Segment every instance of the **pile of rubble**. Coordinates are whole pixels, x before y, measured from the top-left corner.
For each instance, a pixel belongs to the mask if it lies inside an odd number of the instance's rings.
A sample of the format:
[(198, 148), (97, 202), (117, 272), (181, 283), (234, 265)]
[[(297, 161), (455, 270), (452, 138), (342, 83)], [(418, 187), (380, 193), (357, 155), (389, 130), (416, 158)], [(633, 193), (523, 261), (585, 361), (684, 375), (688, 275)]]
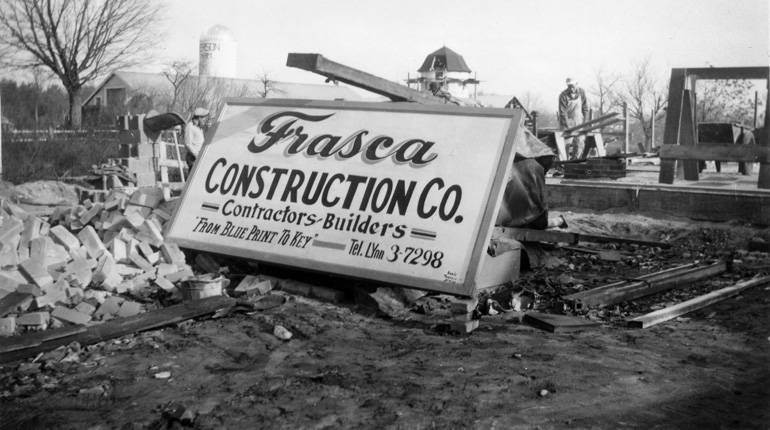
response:
[(112, 190), (104, 202), (94, 203), (87, 200), (81, 205), (57, 207), (47, 220), (28, 213), (8, 200), (0, 200), (0, 337), (75, 324), (88, 324), (118, 317), (133, 316), (146, 310), (146, 304), (125, 297), (140, 296), (142, 291), (160, 289), (180, 298), (179, 282), (194, 275), (191, 266), (186, 263), (185, 255), (175, 244), (165, 243), (162, 233), (164, 224), (171, 218), (176, 201), (163, 201), (162, 190), (155, 188), (142, 188), (130, 193), (119, 190)]

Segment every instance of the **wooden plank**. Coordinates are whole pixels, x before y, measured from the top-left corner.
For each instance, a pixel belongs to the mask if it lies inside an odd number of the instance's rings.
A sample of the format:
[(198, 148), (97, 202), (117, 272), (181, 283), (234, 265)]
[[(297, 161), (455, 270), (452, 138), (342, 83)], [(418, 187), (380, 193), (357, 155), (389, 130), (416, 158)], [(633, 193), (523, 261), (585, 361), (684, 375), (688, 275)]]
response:
[(763, 147), (758, 145), (712, 144), (700, 144), (693, 146), (674, 145), (670, 144), (665, 144), (660, 146), (660, 159), (685, 159), (705, 161), (759, 162), (770, 162), (770, 147)]
[(727, 270), (727, 265), (723, 261), (704, 266), (697, 266), (693, 264), (681, 266), (628, 280), (611, 284), (565, 296), (563, 299), (574, 304), (575, 308), (595, 306), (606, 306), (649, 295), (684, 285), (723, 273)]
[(567, 128), (562, 131), (562, 133), (567, 134), (573, 131), (581, 130), (582, 129), (600, 123), (606, 119), (611, 118), (619, 114), (616, 111), (599, 117), (597, 118), (572, 127)]
[(599, 323), (585, 318), (562, 315), (548, 314), (533, 312), (529, 312), (524, 315), (523, 322), (533, 326), (547, 331), (556, 333), (580, 331), (597, 327), (600, 325)]
[(690, 68), (686, 69), (688, 74), (700, 79), (742, 79), (763, 80), (767, 80), (770, 73), (770, 68), (766, 67), (727, 67), (715, 68), (711, 67), (709, 68)]
[[(682, 111), (680, 130), (680, 145), (686, 146), (694, 148), (697, 142), (697, 136), (695, 128), (695, 104), (693, 94), (691, 90), (685, 89), (683, 94)], [(699, 181), (699, 174), (698, 163), (694, 160), (688, 159), (684, 159), (682, 163), (684, 170), (684, 180)]]
[[(33, 347), (0, 353), (0, 363), (9, 362), (35, 356), (39, 354), (73, 342), (78, 342), (84, 346), (133, 333), (153, 329), (209, 314), (234, 305), (237, 300), (227, 297), (220, 296), (185, 302), (181, 304), (161, 309), (153, 310), (130, 317), (113, 319), (98, 325), (88, 326), (84, 332), (66, 336), (53, 338)], [(4, 351), (6, 346), (16, 343), (8, 339), (0, 339), (0, 351)]]
[(441, 100), (432, 95), (418, 91), (373, 75), (326, 59), (321, 54), (301, 53), (289, 53), (286, 66), (301, 69), (315, 73), (336, 81), (345, 83), (387, 97), (393, 101), (402, 102), (415, 102), (425, 104), (444, 104)]
[(17, 307), (22, 306), (29, 303), (33, 300), (34, 296), (28, 293), (11, 292), (5, 296), (0, 299), (0, 318), (5, 316), (14, 311)]
[(659, 310), (627, 321), (629, 328), (646, 328), (672, 319), (696, 310), (703, 308), (737, 294), (749, 288), (765, 284), (770, 283), (770, 275), (765, 277), (757, 278), (715, 291), (670, 307)]
[[(664, 133), (664, 142), (672, 144), (679, 144), (679, 138), (683, 96), (686, 79), (686, 69), (672, 69), (671, 80), (670, 78), (667, 112)], [(673, 184), (676, 176), (676, 160), (661, 160), (659, 179), (659, 183)]]
[(87, 327), (82, 325), (70, 326), (57, 329), (53, 329), (27, 333), (21, 336), (14, 336), (0, 341), (0, 355), (20, 350), (37, 347), (45, 342), (78, 334), (86, 331)]
[(560, 232), (541, 230), (512, 228), (494, 227), (492, 239), (503, 237), (528, 242), (537, 242), (560, 243), (577, 244), (578, 240), (577, 234), (573, 233)]
[[(762, 147), (766, 148), (770, 148), (770, 118), (768, 118), (768, 113), (770, 113), (770, 91), (767, 92), (767, 101), (765, 105), (765, 121), (763, 129), (761, 132), (765, 135), (761, 136), (757, 136)], [(760, 164), (758, 175), (758, 189), (770, 189), (770, 162), (765, 162)], [(770, 81), (768, 83), (770, 86)]]
[(576, 244), (579, 242), (608, 243), (623, 243), (666, 248), (670, 248), (671, 245), (667, 243), (624, 238), (622, 237), (604, 236), (586, 235), (574, 233), (553, 231), (549, 230), (542, 230), (515, 228), (495, 227), (493, 234), (493, 239), (497, 237), (505, 237), (521, 241)]

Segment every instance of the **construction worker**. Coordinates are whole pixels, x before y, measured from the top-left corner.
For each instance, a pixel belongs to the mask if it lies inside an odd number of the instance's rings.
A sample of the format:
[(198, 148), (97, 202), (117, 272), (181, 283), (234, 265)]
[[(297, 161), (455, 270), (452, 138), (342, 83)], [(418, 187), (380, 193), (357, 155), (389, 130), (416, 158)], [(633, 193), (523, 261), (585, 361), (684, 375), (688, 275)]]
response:
[(442, 84), (437, 81), (432, 81), (429, 85), (429, 89), (432, 95), (443, 99), (444, 103), (449, 103), (457, 105), (462, 105), (460, 101), (459, 101), (447, 91), (442, 88)]
[(204, 133), (202, 127), (202, 125), (206, 118), (210, 114), (208, 110), (201, 108), (196, 108), (192, 114), (190, 119), (185, 126), (185, 133), (184, 144), (187, 149), (186, 162), (189, 170), (191, 170), (194, 163), (198, 156), (200, 150), (204, 141)]
[[(583, 123), (588, 114), (588, 108), (586, 96), (582, 88), (579, 88), (577, 80), (568, 77), (566, 80), (567, 87), (559, 96), (559, 102), (558, 115), (560, 131)], [(574, 159), (581, 157), (585, 146), (585, 137), (581, 135), (576, 136), (578, 137), (565, 139), (565, 146), (570, 147), (569, 158)]]

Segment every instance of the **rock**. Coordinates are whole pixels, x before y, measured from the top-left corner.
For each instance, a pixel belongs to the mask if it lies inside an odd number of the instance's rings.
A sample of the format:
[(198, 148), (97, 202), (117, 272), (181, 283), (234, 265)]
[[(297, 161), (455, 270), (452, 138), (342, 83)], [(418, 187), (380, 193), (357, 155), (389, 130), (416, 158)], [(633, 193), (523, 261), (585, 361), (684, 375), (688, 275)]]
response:
[(539, 392), (539, 396), (542, 397), (546, 397), (549, 393), (549, 391), (545, 389), (543, 389)]
[(287, 330), (287, 329), (280, 325), (276, 325), (274, 328), (274, 332), (273, 332), (275, 336), (282, 340), (288, 340), (292, 337), (292, 333)]

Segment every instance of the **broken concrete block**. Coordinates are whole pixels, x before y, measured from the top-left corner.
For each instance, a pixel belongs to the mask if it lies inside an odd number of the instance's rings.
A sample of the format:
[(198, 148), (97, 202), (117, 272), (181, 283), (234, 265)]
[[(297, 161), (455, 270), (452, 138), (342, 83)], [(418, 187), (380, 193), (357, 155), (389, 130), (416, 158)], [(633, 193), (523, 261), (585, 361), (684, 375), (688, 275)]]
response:
[(21, 235), (17, 234), (12, 237), (6, 239), (4, 243), (0, 241), (0, 263), (3, 267), (10, 266), (17, 266), (20, 262), (19, 257), (17, 252), (19, 244), (21, 240)]
[(5, 244), (9, 244), (11, 240), (20, 235), (24, 229), (24, 224), (22, 220), (16, 217), (6, 217), (2, 224), (0, 227), (0, 243)]
[(479, 327), (479, 320), (463, 321), (455, 320), (450, 321), (450, 329), (455, 332), (459, 332), (461, 334), (468, 334)]
[(26, 313), (16, 318), (16, 324), (22, 326), (31, 326), (46, 327), (50, 319), (50, 315), (49, 312), (29, 312), (31, 313)]
[(80, 288), (76, 287), (70, 287), (66, 289), (67, 298), (71, 301), (72, 301), (79, 297), (81, 300), (84, 294), (84, 290)]
[(132, 212), (128, 213), (125, 213), (124, 216), (130, 225), (134, 228), (138, 228), (143, 224), (145, 220), (144, 217), (142, 217), (140, 213), (136, 212)]
[(29, 216), (24, 223), (24, 229), (21, 236), (22, 236), (19, 246), (25, 246), (29, 249), (29, 244), (33, 239), (37, 239), (40, 235), (40, 230), (42, 222), (38, 217), (33, 216)]
[(121, 304), (125, 299), (117, 296), (109, 296), (111, 297), (106, 297), (97, 310), (92, 316), (96, 317), (104, 315), (109, 315), (113, 316), (117, 314), (120, 308)]
[(102, 281), (101, 286), (104, 289), (108, 291), (117, 291), (118, 287), (123, 281), (123, 276), (116, 271), (111, 273)]
[(86, 315), (91, 315), (96, 311), (96, 307), (93, 305), (85, 301), (79, 303), (75, 308), (76, 311)]
[(179, 270), (175, 264), (164, 263), (160, 263), (157, 267), (157, 275), (160, 276), (165, 276), (174, 273), (178, 272)]
[(472, 299), (462, 300), (457, 300), (451, 303), (450, 308), (452, 313), (457, 314), (466, 314), (474, 311), (478, 305), (478, 301), (477, 297)]
[(41, 263), (42, 267), (48, 267), (47, 259), (48, 251), (48, 244), (51, 243), (47, 237), (39, 237), (31, 240), (30, 243), (30, 254), (29, 258), (34, 259)]
[(129, 259), (132, 263), (146, 272), (154, 272), (154, 266), (145, 259), (140, 256), (138, 252), (131, 252), (129, 255)]
[[(140, 227), (140, 231), (150, 236), (153, 240), (151, 243), (155, 246), (159, 247), (164, 241), (161, 229), (151, 220), (145, 220), (143, 224)], [(156, 246), (155, 243), (159, 243)]]
[(35, 259), (28, 259), (20, 265), (21, 272), (32, 282), (36, 285), (42, 288), (54, 282), (54, 280), (48, 272), (44, 268), (39, 260)]
[(166, 291), (172, 291), (175, 287), (175, 285), (162, 276), (157, 276), (159, 277), (155, 278), (154, 282), (157, 286)]
[(29, 310), (44, 310), (48, 306), (54, 306), (55, 302), (50, 296), (46, 295), (42, 295), (33, 299), (30, 305)]
[(80, 216), (79, 221), (81, 224), (86, 225), (98, 214), (102, 211), (103, 205), (102, 203), (96, 203), (89, 208), (85, 213)]
[(152, 187), (142, 188), (135, 191), (131, 196), (129, 202), (130, 204), (147, 207), (154, 209), (163, 201), (163, 193), (160, 188)]
[(108, 293), (104, 291), (90, 289), (85, 291), (84, 296), (84, 300), (92, 300), (97, 303), (100, 304), (104, 302), (108, 296)]
[(92, 226), (87, 226), (76, 235), (80, 240), (87, 252), (87, 257), (98, 259), (106, 250), (106, 248), (100, 239), (98, 235)]
[(32, 284), (19, 284), (15, 291), (19, 293), (30, 294), (34, 297), (38, 297), (44, 295), (45, 292), (41, 288), (36, 285)]
[(160, 248), (163, 255), (167, 263), (171, 263), (180, 266), (186, 264), (185, 257), (184, 253), (180, 249), (177, 244), (171, 243), (164, 243)]
[(45, 289), (45, 294), (50, 297), (56, 302), (64, 302), (68, 299), (67, 293), (67, 289), (71, 287), (66, 280), (59, 280)]
[(126, 301), (121, 304), (119, 311), (116, 316), (121, 317), (128, 317), (136, 315), (141, 313), (141, 304), (136, 302), (130, 301)]
[(77, 250), (81, 245), (81, 244), (77, 237), (72, 234), (64, 227), (60, 225), (50, 228), (49, 236), (53, 238), (54, 242), (64, 247), (67, 252), (71, 252)]
[(75, 286), (84, 289), (91, 283), (93, 274), (91, 263), (87, 260), (81, 259), (74, 260), (65, 267), (66, 280)]
[(257, 276), (247, 275), (243, 279), (234, 290), (233, 293), (236, 296), (255, 294), (264, 294), (260, 293), (257, 287), (260, 281)]
[(7, 317), (5, 318), (0, 318), (0, 337), (6, 337), (11, 336), (15, 334), (16, 326), (16, 319), (13, 317)]
[(90, 315), (83, 314), (77, 311), (68, 308), (63, 306), (57, 306), (50, 315), (55, 318), (66, 323), (77, 325), (83, 325), (88, 323), (91, 319)]
[(194, 275), (193, 271), (188, 266), (181, 270), (175, 273), (164, 276), (167, 280), (173, 283), (190, 278)]
[(97, 284), (101, 283), (110, 275), (114, 272), (117, 272), (116, 264), (114, 260), (111, 255), (105, 254), (99, 259), (96, 267), (93, 272), (92, 281)]
[(128, 247), (127, 243), (118, 237), (113, 239), (111, 248), (110, 249), (114, 259), (116, 263), (128, 263)]
[(141, 240), (138, 246), (141, 255), (145, 258), (154, 253), (154, 252), (151, 247), (147, 242), (141, 242)]

